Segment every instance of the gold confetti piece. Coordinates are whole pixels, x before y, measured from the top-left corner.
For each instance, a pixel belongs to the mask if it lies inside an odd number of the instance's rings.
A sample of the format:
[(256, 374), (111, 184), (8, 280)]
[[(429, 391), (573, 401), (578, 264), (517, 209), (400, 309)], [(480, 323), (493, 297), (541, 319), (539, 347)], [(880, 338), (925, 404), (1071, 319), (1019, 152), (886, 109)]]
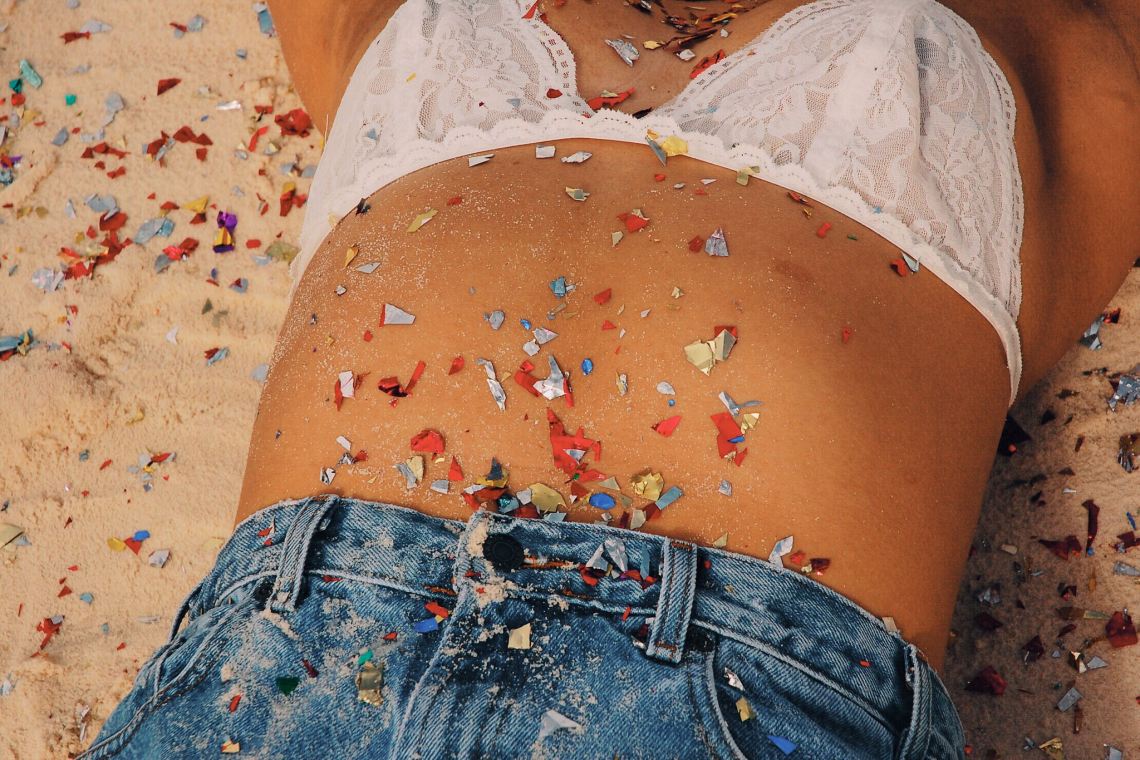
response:
[(678, 299), (684, 295), (683, 291), (678, 287), (674, 285), (671, 295), (674, 299)]
[(755, 717), (755, 714), (744, 696), (743, 696), (735, 702), (741, 721), (746, 721)]
[(19, 536), (23, 535), (24, 530), (18, 526), (7, 523), (0, 523), (0, 548), (6, 548), (14, 551), (14, 545), (10, 547), (8, 545), (15, 541)]
[(719, 537), (713, 541), (712, 546), (719, 548), (724, 548), (727, 544), (728, 537), (728, 533), (726, 532)]
[(529, 650), (531, 647), (531, 624), (528, 623), (517, 628), (510, 629), (509, 633), (508, 646), (509, 649), (518, 649)]
[(126, 549), (126, 545), (123, 541), (115, 537), (111, 537), (107, 539), (107, 544), (111, 550), (116, 551), (122, 551)]
[(407, 229), (407, 232), (411, 233), (415, 232), (434, 217), (437, 212), (437, 210), (433, 208), (427, 211), (417, 215)]
[(624, 233), (620, 231), (615, 231), (611, 233), (612, 247), (616, 247), (617, 243), (624, 237)]
[(663, 487), (663, 478), (661, 474), (647, 471), (634, 475), (631, 479), (631, 483), (635, 493), (651, 501), (655, 501), (660, 498)]
[(557, 491), (541, 483), (535, 483), (530, 486), (532, 503), (541, 511), (546, 512), (556, 512), (560, 506), (565, 506), (565, 502), (561, 494)]
[(240, 753), (240, 743), (229, 740), (227, 740), (222, 743), (220, 750), (222, 754), (236, 754)]
[(643, 526), (647, 519), (645, 511), (640, 509), (633, 509), (632, 514), (630, 528), (636, 530)]
[(670, 157), (678, 155), (682, 155), (687, 154), (688, 146), (686, 141), (674, 135), (671, 135), (659, 142), (659, 146), (665, 151), (666, 155)]
[(416, 76), (416, 72), (413, 72), (407, 77), (405, 81), (407, 82), (411, 82)]
[(355, 681), (359, 700), (363, 701), (374, 706), (380, 706), (383, 702), (382, 688), (383, 682), (383, 664), (377, 665), (373, 659), (365, 662), (356, 676)]
[(704, 341), (697, 341), (684, 347), (684, 352), (687, 360), (700, 371), (709, 376), (712, 367), (715, 362), (712, 349), (708, 342)]
[(759, 167), (745, 167), (738, 170), (736, 177), (736, 182), (743, 186), (747, 185), (750, 176), (757, 176), (759, 172)]
[(624, 397), (628, 391), (628, 383), (626, 374), (620, 373), (617, 376), (616, 382), (619, 395)]
[(583, 201), (591, 194), (580, 188), (565, 187), (565, 191), (570, 198), (577, 201)]
[(194, 212), (200, 214), (205, 212), (209, 202), (209, 197), (207, 194), (184, 205), (183, 208)]
[(358, 253), (358, 247), (355, 245), (347, 247), (345, 258), (344, 267), (346, 267), (354, 260)]
[(647, 40), (642, 43), (644, 48), (650, 50), (656, 49), (661, 47), (664, 43), (659, 41), (651, 40)]

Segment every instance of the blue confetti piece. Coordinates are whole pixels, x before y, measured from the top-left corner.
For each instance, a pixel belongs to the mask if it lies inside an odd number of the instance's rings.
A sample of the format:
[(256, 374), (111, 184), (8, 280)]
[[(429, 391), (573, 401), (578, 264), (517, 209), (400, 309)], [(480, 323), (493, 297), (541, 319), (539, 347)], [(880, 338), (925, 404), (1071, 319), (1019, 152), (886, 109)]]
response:
[(683, 491), (677, 486), (672, 486), (659, 497), (655, 503), (659, 509), (664, 509), (677, 500), (681, 496), (683, 495)]
[(785, 738), (773, 735), (768, 735), (768, 739), (780, 749), (786, 755), (791, 753), (797, 748), (796, 744)]
[(79, 461), (88, 461), (91, 452), (87, 449), (85, 449), (79, 453)]
[(562, 512), (550, 512), (552, 513), (547, 513), (543, 516), (543, 520), (547, 521), (556, 522), (565, 522), (566, 513)]
[(520, 321), (521, 326), (528, 331), (532, 329), (532, 324), (530, 320), (523, 317)]
[(42, 79), (26, 59), (21, 59), (19, 63), (19, 67), (22, 79), (26, 80), (34, 88), (39, 89), (43, 83)]
[(84, 602), (88, 604), (93, 604), (93, 595), (88, 592), (84, 592), (79, 595), (79, 599)]
[(675, 399), (670, 398), (667, 403), (669, 407), (673, 407), (675, 404)]
[(269, 10), (265, 3), (258, 3), (254, 6), (257, 10), (257, 15), (259, 27), (262, 34), (270, 37), (275, 36), (276, 32), (274, 24)]
[(582, 360), (581, 366), (582, 372), (586, 375), (591, 374), (594, 368), (594, 364), (590, 358), (586, 358)]
[(507, 102), (515, 108), (519, 108), (521, 104), (521, 98), (514, 97), (509, 99), (508, 97)]
[(1135, 519), (1131, 512), (1126, 512), (1126, 517), (1133, 531), (1137, 529), (1137, 524)]
[(561, 276), (550, 282), (550, 287), (553, 293), (559, 298), (565, 297), (567, 290), (567, 285), (565, 276)]
[(248, 286), (248, 279), (243, 277), (230, 284), (229, 287), (239, 293), (243, 293), (247, 292)]
[(250, 376), (254, 380), (260, 383), (264, 383), (267, 377), (269, 366), (267, 363), (263, 363), (255, 367)]
[(154, 264), (155, 272), (160, 273), (163, 271), (173, 263), (172, 259), (163, 252), (156, 257)]
[(200, 32), (207, 20), (200, 15), (196, 15), (190, 19), (187, 25), (187, 30), (190, 32)]
[(603, 493), (592, 493), (589, 498), (589, 504), (594, 507), (607, 510), (613, 508), (616, 504), (615, 500), (611, 495)]
[(222, 360), (228, 356), (228, 347), (223, 347), (214, 353), (211, 357), (207, 359), (207, 367)]
[(242, 48), (238, 48), (235, 52), (236, 56), (240, 59), (245, 60), (248, 54), (246, 49)]
[(414, 624), (414, 629), (420, 633), (425, 633), (438, 630), (438, 622), (434, 616), (418, 622)]
[(102, 623), (100, 627), (101, 633), (104, 635), (109, 635), (110, 628), (108, 623)]
[(149, 531), (145, 530), (140, 530), (135, 532), (132, 536), (133, 540), (141, 542), (145, 540), (150, 537)]
[(60, 146), (64, 145), (69, 140), (69, 130), (65, 127), (61, 127), (59, 131), (51, 141), (53, 145)]
[(737, 443), (741, 443), (744, 441), (744, 437), (745, 436), (741, 435), (728, 439), (728, 442), (736, 444)]

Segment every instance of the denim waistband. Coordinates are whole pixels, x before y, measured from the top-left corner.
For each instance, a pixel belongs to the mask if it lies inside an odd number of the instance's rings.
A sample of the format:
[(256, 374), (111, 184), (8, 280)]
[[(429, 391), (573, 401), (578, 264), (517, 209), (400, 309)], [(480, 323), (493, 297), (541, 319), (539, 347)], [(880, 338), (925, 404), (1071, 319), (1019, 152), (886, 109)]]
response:
[(296, 605), (306, 574), (360, 580), (427, 596), (455, 597), (465, 583), (490, 597), (501, 594), (590, 607), (602, 612), (643, 616), (649, 624), (645, 655), (676, 663), (701, 632), (737, 638), (794, 665), (807, 676), (836, 685), (895, 730), (911, 734), (908, 744), (921, 744), (929, 728), (924, 716), (934, 688), (946, 691), (919, 651), (863, 608), (807, 576), (763, 560), (661, 536), (596, 524), (555, 522), (478, 511), (466, 522), (436, 518), (401, 506), (324, 494), (304, 499), (280, 501), (244, 519), (221, 551), (214, 568), (187, 599), (172, 624), (172, 637), (187, 613), (197, 614), (257, 579), (274, 579), (268, 605), (279, 613)]

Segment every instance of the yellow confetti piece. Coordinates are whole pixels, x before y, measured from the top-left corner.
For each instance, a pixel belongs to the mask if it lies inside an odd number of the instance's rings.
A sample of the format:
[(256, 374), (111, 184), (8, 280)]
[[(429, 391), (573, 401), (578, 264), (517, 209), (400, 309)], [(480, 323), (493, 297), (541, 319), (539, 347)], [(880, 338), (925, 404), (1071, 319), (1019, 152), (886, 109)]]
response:
[(531, 647), (531, 624), (528, 623), (517, 628), (510, 629), (509, 633), (508, 646), (509, 649), (518, 649), (529, 650)]
[(758, 176), (759, 172), (759, 166), (752, 166), (750, 167), (745, 167), (738, 170), (736, 178), (736, 182), (742, 186), (746, 186), (750, 176)]
[(726, 532), (713, 541), (712, 545), (717, 548), (723, 548), (727, 545), (728, 537), (728, 533)]
[(111, 550), (116, 551), (122, 551), (126, 549), (126, 545), (123, 541), (115, 537), (111, 537), (107, 539), (107, 544)]
[(644, 48), (650, 50), (657, 49), (665, 44), (659, 41), (651, 40), (647, 40), (642, 43)]
[(416, 77), (416, 73), (414, 72), (413, 72), (406, 78), (405, 82), (410, 82)]
[(358, 247), (354, 245), (348, 247), (346, 251), (345, 261), (344, 262), (344, 267), (346, 267), (354, 260), (358, 253)]
[(674, 285), (671, 295), (674, 299), (678, 299), (684, 295), (684, 292), (678, 287)]
[(611, 233), (612, 247), (616, 247), (619, 241), (623, 238), (624, 234), (623, 232), (619, 230)]
[(535, 483), (530, 486), (532, 503), (541, 511), (548, 512), (554, 512), (561, 506), (565, 506), (565, 502), (561, 494), (557, 491), (541, 483)]
[(427, 211), (417, 215), (407, 229), (407, 232), (412, 233), (417, 231), (421, 227), (433, 218), (437, 211), (436, 209), (432, 208)]
[(223, 754), (236, 754), (240, 753), (240, 743), (229, 740), (227, 740), (222, 743), (220, 752)]
[(197, 213), (205, 213), (207, 207), (209, 202), (209, 196), (206, 195), (192, 201), (183, 205), (184, 209)]
[(658, 143), (668, 157), (686, 154), (688, 149), (687, 141), (673, 135), (671, 135)]
[(755, 714), (744, 696), (743, 696), (735, 702), (739, 715), (741, 721), (746, 721), (755, 717)]
[(648, 471), (632, 476), (631, 481), (634, 492), (638, 495), (655, 502), (661, 495), (663, 488), (663, 478), (661, 474)]
[(583, 201), (591, 194), (583, 189), (579, 188), (565, 187), (566, 194), (572, 199), (578, 201)]

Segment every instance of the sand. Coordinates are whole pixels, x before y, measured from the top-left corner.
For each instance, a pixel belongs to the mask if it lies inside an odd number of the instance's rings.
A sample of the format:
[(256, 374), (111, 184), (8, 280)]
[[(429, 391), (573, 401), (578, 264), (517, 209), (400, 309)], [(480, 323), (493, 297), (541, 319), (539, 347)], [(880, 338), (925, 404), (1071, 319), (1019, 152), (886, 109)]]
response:
[[(299, 106), (275, 38), (262, 33), (250, 2), (0, 1), (0, 64), (6, 81), (20, 75), (19, 61), (26, 58), (44, 81), (40, 89), (24, 84), (25, 105), (0, 104), (7, 154), (22, 156), (12, 185), (0, 190), (0, 337), (32, 331), (38, 344), (0, 364), (0, 523), (21, 527), (24, 535), (0, 550), (0, 758), (35, 758), (73, 755), (88, 743), (166, 632), (182, 598), (208, 569), (230, 529), (259, 391), (258, 368), (267, 362), (288, 301), (287, 263), (265, 256), (273, 241), (297, 242), (303, 209), (280, 216), (278, 199), (290, 181), (304, 194), (320, 151), (320, 134), (284, 135), (273, 118)], [(1140, 361), (1140, 336), (1133, 317), (1140, 305), (1140, 272), (1135, 270), (1110, 305), (1122, 307), (1120, 322), (1102, 327), (1103, 348), (1094, 352), (1079, 344), (1012, 414), (1032, 436), (1012, 458), (997, 458), (968, 573), (963, 583), (946, 677), (962, 713), (975, 757), (1019, 757), (1026, 736), (1037, 745), (1058, 736), (1069, 758), (1100, 758), (1107, 742), (1134, 756), (1140, 749), (1137, 647), (1114, 649), (1103, 639), (1103, 620), (1079, 620), (1053, 659), (1059, 605), (1113, 612), (1140, 600), (1136, 578), (1113, 574), (1114, 560), (1140, 565), (1140, 552), (1116, 556), (1112, 537), (1128, 529), (1125, 512), (1140, 513), (1140, 474), (1127, 474), (1115, 460), (1120, 435), (1140, 430), (1140, 404), (1108, 412), (1109, 380), (1086, 370), (1126, 371)], [(85, 200), (110, 194), (127, 218), (118, 237), (135, 237), (146, 220), (161, 219), (164, 200), (182, 207), (209, 195), (206, 223), (190, 224), (195, 212), (177, 207), (170, 235), (127, 247), (89, 277), (44, 284), (41, 268), (60, 269), (60, 248), (82, 249), (85, 231), (101, 219)], [(1088, 498), (1102, 507), (1095, 554), (1062, 561), (1035, 540), (1084, 534)], [(185, 125), (213, 143), (175, 142), (160, 164), (144, 153), (144, 145)], [(989, 663), (1009, 682), (1002, 696), (965, 692), (964, 684)], [(218, 210), (237, 214), (236, 247), (226, 254), (212, 251)], [(1073, 736), (1073, 710), (1062, 713), (1054, 706), (1072, 681), (1082, 693), (1084, 728)], [(1109, 665), (1080, 674), (1067, 663), (1068, 648), (1099, 637), (1084, 650)], [(200, 241), (193, 254), (156, 273), (156, 257), (188, 236)], [(1046, 656), (1030, 665), (1021, 664), (1021, 645), (1040, 632)], [(125, 106), (97, 138), (111, 92), (120, 92)], [(976, 600), (977, 593), (1000, 581), (1002, 601), (992, 609)], [(981, 631), (973, 619), (983, 608), (1005, 624), (996, 632)], [(42, 650), (44, 619), (59, 615), (63, 624)], [(186, 25), (200, 13), (202, 28), (177, 37), (172, 22)], [(80, 156), (100, 142), (127, 153)], [(1058, 583), (1076, 585), (1077, 597), (1066, 602), (1058, 596)], [(157, 96), (158, 79), (181, 78), (181, 83)], [(65, 44), (60, 35), (85, 28), (94, 33)], [(62, 128), (78, 128), (61, 147), (51, 143)], [(1011, 488), (1010, 482), (1040, 473), (1047, 479)], [(1026, 582), (1015, 586), (1013, 561), (1026, 568)], [(150, 532), (136, 547), (122, 543), (141, 530)], [(269, 128), (250, 151), (250, 138), (262, 125)], [(229, 286), (241, 277), (248, 282), (244, 294)], [(900, 547), (901, 562), (920, 547)], [(1015, 557), (999, 549), (1001, 543), (1018, 547)], [(274, 109), (258, 121), (257, 104)], [(1057, 419), (1038, 424), (1047, 408)], [(1080, 395), (1057, 397), (1067, 387)], [(165, 566), (153, 564), (168, 549)]]

